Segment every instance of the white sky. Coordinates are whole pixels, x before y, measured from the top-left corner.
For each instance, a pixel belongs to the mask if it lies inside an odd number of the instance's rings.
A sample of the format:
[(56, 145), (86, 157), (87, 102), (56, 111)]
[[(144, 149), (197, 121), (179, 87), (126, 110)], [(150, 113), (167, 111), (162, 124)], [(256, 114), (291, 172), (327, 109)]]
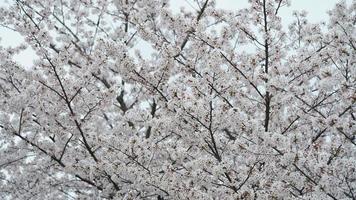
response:
[[(284, 24), (285, 26), (292, 21), (292, 11), (297, 10), (306, 10), (308, 13), (308, 18), (310, 22), (326, 21), (328, 16), (326, 12), (332, 8), (339, 0), (291, 0), (292, 3), (290, 7), (281, 9), (280, 14), (284, 20)], [(23, 42), (23, 38), (18, 34), (12, 31), (2, 27), (0, 27), (0, 45), (7, 47), (17, 45)], [(236, 10), (242, 8), (248, 7), (248, 0), (216, 0), (218, 8), (222, 8), (232, 10)], [(25, 67), (30, 65), (31, 67), (34, 56), (32, 50), (28, 50), (15, 57), (17, 61)], [(193, 0), (170, 0), (172, 9), (177, 11), (181, 7), (183, 6), (191, 9), (191, 5), (195, 5)], [(0, 6), (3, 5), (6, 0), (0, 0)], [(347, 0), (350, 4), (353, 0)]]

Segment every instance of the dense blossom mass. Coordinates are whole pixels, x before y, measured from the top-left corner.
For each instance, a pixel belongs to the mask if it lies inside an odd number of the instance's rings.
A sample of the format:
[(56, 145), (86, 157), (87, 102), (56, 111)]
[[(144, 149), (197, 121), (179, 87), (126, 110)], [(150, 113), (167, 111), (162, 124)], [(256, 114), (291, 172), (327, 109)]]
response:
[[(0, 47), (0, 199), (268, 199), (356, 199), (356, 131), (355, 127), (356, 77), (356, 1), (337, 3), (324, 23), (309, 23), (306, 11), (293, 12), (293, 22), (287, 27), (282, 25), (281, 11), (290, 5), (290, 0), (249, 0), (249, 7), (236, 10), (223, 10), (216, 7), (216, 0), (190, 0), (192, 9), (173, 10), (169, 0), (12, 0), (0, 8), (0, 25), (21, 34), (25, 41), (16, 47)], [(13, 57), (29, 48), (35, 51), (33, 66), (21, 66)]]

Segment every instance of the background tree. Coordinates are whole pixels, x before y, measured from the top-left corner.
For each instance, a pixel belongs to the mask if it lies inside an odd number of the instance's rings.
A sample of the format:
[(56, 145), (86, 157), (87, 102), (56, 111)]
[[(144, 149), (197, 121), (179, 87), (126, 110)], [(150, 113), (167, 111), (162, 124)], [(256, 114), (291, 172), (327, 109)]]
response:
[[(77, 0), (22, 1), (16, 0), (1, 10), (2, 25), (20, 33), (26, 41), (16, 48), (1, 48), (0, 75), (0, 197), (14, 199), (263, 199), (356, 199), (355, 146), (355, 18), (356, 3), (348, 4), (341, 0), (330, 13), (329, 23), (310, 24), (304, 12), (295, 12), (295, 20), (287, 29), (283, 29), (279, 12), (290, 3), (285, 0), (249, 0), (250, 8), (231, 11), (217, 9), (213, 0), (195, 0), (196, 11), (183, 10), (174, 14), (169, 7), (169, 1), (137, 0)], [(37, 54), (32, 68), (24, 69), (15, 62), (13, 56), (30, 46)], [(149, 45), (152, 56), (143, 56), (145, 49), (136, 49), (141, 44)]]

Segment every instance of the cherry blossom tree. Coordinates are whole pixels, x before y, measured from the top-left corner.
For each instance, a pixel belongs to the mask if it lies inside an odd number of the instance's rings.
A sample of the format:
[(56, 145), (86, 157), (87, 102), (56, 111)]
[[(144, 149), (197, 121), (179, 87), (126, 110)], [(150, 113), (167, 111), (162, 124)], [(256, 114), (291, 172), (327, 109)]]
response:
[[(172, 12), (169, 0), (47, 0), (12, 0), (7, 7), (1, 8), (1, 25), (22, 35), (26, 41), (16, 47), (0, 47), (0, 198), (5, 199), (259, 199), (356, 199), (356, 149), (355, 130), (356, 2), (341, 1), (330, 11), (327, 23), (309, 24), (307, 14), (303, 11), (293, 13), (295, 20), (287, 27), (283, 27), (280, 11), (290, 4), (290, 0), (250, 0), (248, 8), (231, 11), (216, 8), (214, 0), (194, 0), (191, 9), (182, 8), (179, 12)], [(29, 47), (36, 53), (32, 67), (21, 67), (13, 57)]]

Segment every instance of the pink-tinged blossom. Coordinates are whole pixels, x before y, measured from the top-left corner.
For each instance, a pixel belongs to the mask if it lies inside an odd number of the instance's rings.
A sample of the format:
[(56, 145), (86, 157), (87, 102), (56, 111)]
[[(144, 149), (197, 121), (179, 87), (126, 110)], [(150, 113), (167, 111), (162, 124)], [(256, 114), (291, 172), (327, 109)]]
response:
[[(280, 12), (291, 4), (289, 0), (250, 0), (248, 8), (231, 11), (215, 8), (215, 1), (205, 0), (193, 1), (193, 10), (183, 8), (178, 12), (171, 11), (168, 0), (79, 0), (53, 0), (47, 1), (30, 0), (26, 1), (11, 1), (9, 7), (0, 8), (0, 19), (3, 25), (23, 35), (24, 43), (12, 48), (0, 47), (0, 198), (5, 199), (261, 199), (356, 199), (355, 118), (355, 57), (355, 3), (339, 2), (329, 13), (328, 22), (311, 24), (305, 11), (293, 12), (294, 21), (287, 27), (283, 27)], [(33, 67), (24, 69), (13, 57), (28, 48), (34, 49)]]

